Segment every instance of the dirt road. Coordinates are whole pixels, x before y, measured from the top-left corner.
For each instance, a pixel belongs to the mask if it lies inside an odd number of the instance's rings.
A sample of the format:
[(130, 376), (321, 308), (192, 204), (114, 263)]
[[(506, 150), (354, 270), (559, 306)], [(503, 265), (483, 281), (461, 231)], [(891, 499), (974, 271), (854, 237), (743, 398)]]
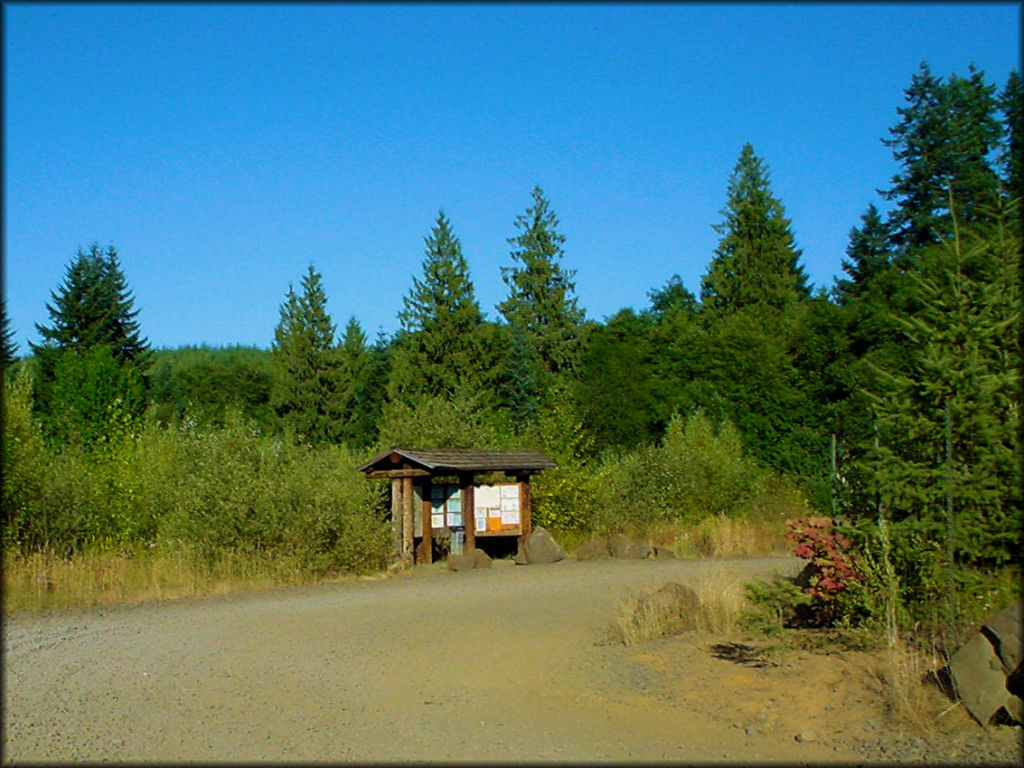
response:
[[(851, 738), (829, 738), (815, 716), (828, 717), (828, 690), (808, 701), (790, 701), (756, 670), (711, 655), (709, 638), (674, 638), (631, 649), (606, 642), (606, 632), (620, 600), (638, 589), (658, 587), (668, 581), (691, 582), (715, 567), (718, 579), (739, 581), (797, 569), (796, 560), (769, 558), (744, 560), (571, 562), (523, 567), (497, 562), (492, 569), (452, 574), (441, 567), (416, 568), (412, 575), (225, 598), (157, 604), (50, 616), (9, 618), (4, 625), (3, 761), (386, 761), (783, 761), (863, 760)], [(835, 686), (844, 684), (840, 661), (832, 662)], [(773, 669), (779, 682), (795, 676), (784, 669)]]

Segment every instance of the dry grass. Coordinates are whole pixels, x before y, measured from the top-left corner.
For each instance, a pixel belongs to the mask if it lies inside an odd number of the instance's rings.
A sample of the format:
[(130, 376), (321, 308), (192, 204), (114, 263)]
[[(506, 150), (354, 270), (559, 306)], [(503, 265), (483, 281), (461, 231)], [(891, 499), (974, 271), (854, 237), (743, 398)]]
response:
[(4, 611), (9, 612), (32, 612), (77, 607), (97, 606), (245, 592), (309, 581), (287, 560), (263, 561), (226, 552), (211, 568), (196, 568), (183, 553), (159, 551), (154, 552), (143, 549), (135, 553), (105, 552), (80, 555), (67, 559), (48, 553), (17, 554), (5, 553), (3, 571)]
[(717, 515), (705, 519), (693, 529), (692, 536), (697, 552), (703, 556), (714, 557), (754, 556), (787, 552), (791, 547), (784, 537), (780, 526), (762, 523), (757, 524), (749, 520)]
[(722, 634), (731, 632), (737, 628), (741, 611), (747, 604), (743, 588), (721, 568), (710, 567), (691, 587), (671, 582), (656, 590), (631, 596), (622, 602), (611, 629), (612, 640), (631, 646), (656, 638), (691, 631)]
[(879, 693), (885, 702), (888, 713), (893, 719), (923, 735), (933, 734), (938, 728), (938, 720), (942, 713), (940, 706), (949, 704), (934, 682), (935, 673), (945, 665), (943, 657), (936, 649), (924, 649), (916, 648), (897, 639), (893, 646), (880, 653), (878, 664), (873, 673)]

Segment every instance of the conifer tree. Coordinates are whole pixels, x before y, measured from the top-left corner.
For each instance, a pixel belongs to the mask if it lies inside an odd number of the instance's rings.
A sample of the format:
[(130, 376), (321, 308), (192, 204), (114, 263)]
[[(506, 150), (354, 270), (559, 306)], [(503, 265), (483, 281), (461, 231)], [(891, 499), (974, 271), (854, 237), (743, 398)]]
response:
[(79, 250), (67, 269), (64, 282), (51, 294), (52, 302), (46, 305), (53, 325), (47, 326), (36, 324), (36, 328), (43, 339), (43, 345), (30, 344), (35, 354), (43, 360), (49, 356), (51, 350), (74, 350), (85, 352), (100, 344), (109, 346), (118, 360), (135, 362), (141, 369), (148, 360), (149, 343), (142, 335), (137, 318), (139, 311), (133, 308), (134, 301), (121, 268), (117, 252), (112, 244), (104, 253), (96, 243), (86, 252)]
[(847, 258), (842, 260), (841, 267), (850, 279), (837, 279), (832, 295), (841, 306), (864, 294), (876, 276), (889, 265), (891, 254), (889, 243), (889, 231), (875, 205), (871, 204), (861, 218), (861, 226), (851, 229), (846, 253)]
[(914, 315), (891, 314), (889, 320), (906, 336), (910, 359), (876, 358), (871, 365), (875, 375), (867, 388), (878, 421), (879, 449), (866, 452), (858, 468), (874, 479), (863, 486), (881, 488), (893, 519), (909, 535), (921, 541), (944, 540), (947, 525), (943, 513), (947, 496), (954, 519), (952, 547), (959, 561), (1003, 564), (1015, 557), (1021, 544), (1021, 473), (1017, 444), (1020, 427), (1020, 379), (1019, 368), (1021, 319), (1019, 273), (1020, 235), (1014, 207), (991, 214), (995, 221), (955, 231), (953, 239), (922, 252), (917, 271), (907, 274), (920, 306)]
[(573, 279), (575, 271), (562, 268), (564, 236), (557, 231), (558, 220), (539, 186), (532, 190), (533, 205), (517, 218), (514, 225), (520, 233), (508, 240), (514, 247), (511, 253), (513, 267), (501, 267), (502, 278), (509, 290), (508, 298), (497, 308), (516, 333), (520, 333), (533, 350), (541, 366), (540, 375), (571, 373), (576, 368), (581, 350), (581, 327), (585, 313), (578, 307)]
[(291, 285), (280, 309), (280, 320), (276, 328), (272, 354), (274, 377), (271, 393), (271, 402), (284, 428), (301, 441), (313, 443), (327, 442), (336, 439), (340, 431), (338, 393), (338, 355), (334, 343), (335, 327), (327, 311), (327, 298), (320, 274), (311, 264), (301, 282), (302, 292), (297, 294)]
[[(141, 393), (152, 354), (147, 340), (142, 336), (133, 297), (125, 279), (115, 247), (111, 244), (104, 253), (95, 243), (86, 251), (78, 250), (75, 259), (68, 265), (63, 283), (51, 294), (52, 302), (46, 305), (52, 325), (35, 325), (43, 340), (42, 344), (29, 343), (38, 361), (38, 374), (35, 378), (34, 406), (42, 416), (51, 438), (61, 440), (61, 426), (88, 418), (86, 414), (74, 412), (86, 403), (86, 392), (77, 390), (75, 382), (98, 382), (109, 375), (96, 373), (109, 368), (108, 353), (114, 364), (123, 369), (114, 379), (120, 383), (120, 389), (99, 385), (89, 397), (100, 398), (109, 396), (118, 402), (119, 421), (127, 426), (140, 416), (145, 403)], [(98, 402), (88, 407), (88, 413), (101, 419), (105, 408), (114, 407), (114, 403)], [(105, 438), (104, 425), (100, 423), (82, 433)], [(59, 380), (62, 375), (71, 378), (63, 382)], [(96, 371), (85, 370), (91, 366), (98, 367)], [(63, 361), (69, 355), (76, 359)]]
[(462, 387), (476, 387), (480, 385), (481, 370), (479, 332), (483, 319), (461, 246), (444, 211), (440, 211), (429, 236), (425, 238), (425, 253), (422, 278), (414, 277), (412, 289), (403, 300), (404, 308), (399, 314), (401, 330), (396, 346), (389, 392), (393, 398), (419, 394), (451, 396)]
[(1000, 96), (1000, 107), (1004, 116), (1004, 136), (1003, 151), (1000, 158), (1004, 173), (1004, 181), (1010, 198), (1024, 198), (1024, 175), (1022, 175), (1022, 163), (1024, 163), (1024, 87), (1019, 72), (1013, 71), (1009, 76), (1005, 87)]
[(15, 360), (18, 346), (14, 340), (15, 332), (11, 326), (7, 311), (5, 299), (0, 299), (0, 318), (2, 318), (2, 347), (0, 347), (0, 369), (6, 370)]
[(748, 142), (742, 150), (729, 182), (726, 208), (722, 211), (725, 221), (714, 228), (722, 237), (702, 282), (701, 298), (704, 306), (717, 312), (734, 312), (745, 307), (772, 307), (780, 310), (809, 297), (806, 275), (799, 264), (800, 252), (795, 246), (790, 221), (785, 217), (783, 205), (772, 193), (767, 166), (756, 154)]
[(952, 74), (947, 82), (933, 75), (927, 64), (923, 62), (905, 93), (906, 106), (898, 109), (901, 121), (889, 130), (891, 138), (882, 140), (902, 169), (892, 177), (890, 189), (879, 191), (885, 198), (897, 202), (889, 218), (892, 244), (910, 259), (922, 248), (953, 236), (953, 226), (948, 205), (950, 191), (958, 202), (958, 225), (978, 221), (982, 210), (991, 209), (998, 193), (999, 182), (991, 159), (1001, 140), (1001, 127), (996, 114), (995, 86), (985, 83), (983, 73), (971, 66), (967, 78)]
[(373, 441), (375, 424), (379, 418), (383, 401), (383, 387), (374, 387), (374, 362), (373, 351), (368, 345), (367, 338), (358, 320), (352, 315), (344, 329), (338, 349), (339, 359), (339, 399), (342, 422), (342, 437), (349, 445), (364, 446)]

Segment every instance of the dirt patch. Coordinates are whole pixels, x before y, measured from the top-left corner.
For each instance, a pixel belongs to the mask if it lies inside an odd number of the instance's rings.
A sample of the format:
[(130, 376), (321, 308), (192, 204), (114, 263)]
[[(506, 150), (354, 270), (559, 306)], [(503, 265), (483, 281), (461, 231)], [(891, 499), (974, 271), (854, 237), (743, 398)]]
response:
[(912, 745), (889, 721), (866, 654), (764, 656), (748, 639), (691, 633), (628, 647), (607, 642), (616, 604), (630, 595), (671, 582), (694, 584), (714, 569), (724, 584), (797, 571), (800, 562), (789, 558), (707, 560), (566, 562), (521, 568), (497, 559), (491, 569), (452, 573), (442, 563), (404, 576), (251, 595), (35, 617), (9, 617), (4, 625), (4, 761), (382, 761), (645, 761), (806, 762), (911, 759), (964, 762), (948, 745), (962, 744), (988, 761), (1018, 758), (1015, 729), (980, 729), (956, 709), (944, 716), (963, 730), (941, 745)]

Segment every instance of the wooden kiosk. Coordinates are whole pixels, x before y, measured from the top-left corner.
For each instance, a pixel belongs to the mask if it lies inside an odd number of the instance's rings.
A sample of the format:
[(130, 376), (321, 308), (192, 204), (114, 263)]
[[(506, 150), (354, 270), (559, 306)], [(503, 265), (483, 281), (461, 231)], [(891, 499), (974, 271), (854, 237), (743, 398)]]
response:
[[(532, 531), (530, 477), (556, 464), (538, 451), (493, 452), (458, 449), (427, 450), (394, 448), (372, 459), (359, 468), (368, 478), (391, 478), (391, 514), (395, 535), (395, 550), (406, 563), (430, 563), (433, 559), (433, 539), (436, 532), (458, 529), (465, 534), (464, 545), (467, 550), (474, 549), (477, 536), (526, 536)], [(486, 473), (503, 473), (514, 482), (475, 486), (476, 475)], [(457, 484), (444, 480), (457, 477)], [(415, 538), (420, 538), (419, 546), (414, 547)]]

